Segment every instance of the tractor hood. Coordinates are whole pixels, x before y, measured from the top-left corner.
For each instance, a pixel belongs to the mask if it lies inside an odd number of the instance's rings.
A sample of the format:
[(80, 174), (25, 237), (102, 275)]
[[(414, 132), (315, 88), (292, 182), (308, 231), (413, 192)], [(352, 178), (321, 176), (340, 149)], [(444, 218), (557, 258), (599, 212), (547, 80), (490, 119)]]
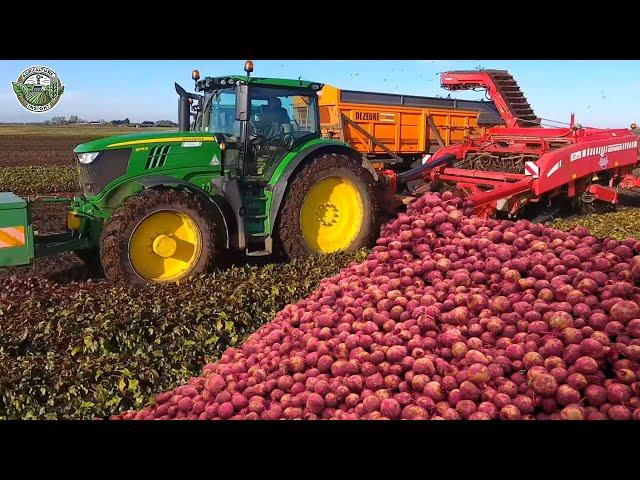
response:
[[(94, 140), (77, 146), (74, 151), (77, 156), (80, 180), (86, 197), (94, 197), (100, 195), (107, 196), (134, 178), (143, 177), (173, 176), (181, 180), (199, 174), (209, 176), (220, 171), (222, 164), (221, 148), (212, 133), (182, 132), (155, 132), (121, 135)], [(204, 182), (210, 181), (208, 177)]]
[(203, 132), (194, 132), (172, 131), (170, 132), (158, 132), (138, 133), (112, 136), (95, 140), (78, 145), (74, 150), (75, 153), (85, 153), (126, 148), (130, 148), (136, 146), (149, 146), (155, 144), (180, 143), (191, 142), (215, 142), (214, 134)]

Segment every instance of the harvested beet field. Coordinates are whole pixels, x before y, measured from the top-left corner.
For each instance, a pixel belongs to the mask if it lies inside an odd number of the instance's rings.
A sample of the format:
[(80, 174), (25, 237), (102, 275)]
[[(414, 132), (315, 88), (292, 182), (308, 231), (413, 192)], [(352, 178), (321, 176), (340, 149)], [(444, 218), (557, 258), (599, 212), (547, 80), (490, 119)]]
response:
[(73, 149), (79, 144), (96, 138), (82, 137), (59, 137), (32, 135), (0, 136), (0, 166), (63, 165), (74, 165)]
[[(0, 130), (0, 166), (44, 166), (61, 165), (74, 166), (74, 160), (73, 149), (78, 145), (99, 138), (115, 135), (141, 132), (137, 129), (124, 127), (76, 125), (56, 126), (22, 125), (1, 125)], [(146, 129), (143, 131), (153, 131), (159, 129)]]
[(239, 344), (259, 326), (271, 320), (278, 311), (315, 290), (322, 279), (334, 274), (354, 260), (361, 261), (364, 257), (362, 251), (258, 266), (234, 267), (215, 271), (179, 285), (150, 285), (138, 288), (109, 285), (105, 280), (61, 285), (45, 279), (42, 275), (0, 279), (0, 376), (0, 419), (86, 419), (109, 416), (130, 408), (141, 408), (150, 402), (158, 391), (174, 388), (198, 373), (203, 364), (217, 359), (222, 351)]
[(281, 310), (271, 322), (255, 331), (240, 347), (227, 349), (218, 361), (205, 365), (201, 374), (178, 388), (157, 395), (154, 403), (139, 411), (123, 412), (114, 419), (199, 419), (276, 420), (280, 419), (535, 420), (640, 420), (640, 289), (635, 286), (640, 277), (640, 240), (597, 239), (581, 226), (566, 232), (526, 221), (485, 220), (472, 215), (472, 204), (447, 194), (429, 194), (410, 204), (407, 212), (384, 226), (373, 252), (361, 264), (353, 264), (325, 281), (310, 296)]

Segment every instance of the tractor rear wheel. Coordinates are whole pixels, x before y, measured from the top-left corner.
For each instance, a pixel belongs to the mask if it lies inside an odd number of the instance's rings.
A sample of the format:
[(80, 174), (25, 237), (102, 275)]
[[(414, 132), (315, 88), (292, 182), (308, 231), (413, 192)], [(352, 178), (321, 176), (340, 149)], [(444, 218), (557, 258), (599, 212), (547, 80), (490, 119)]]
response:
[(216, 212), (207, 201), (183, 191), (173, 190), (146, 190), (141, 193), (126, 200), (109, 219), (101, 236), (100, 255), (105, 274), (109, 280), (140, 284), (174, 282), (213, 268), (214, 262), (215, 223)]
[(320, 253), (331, 253), (339, 251), (351, 251), (373, 245), (379, 228), (379, 209), (374, 187), (374, 180), (371, 174), (356, 161), (348, 156), (334, 153), (329, 153), (318, 156), (300, 170), (292, 180), (286, 193), (277, 225), (277, 231), (281, 247), (286, 257), (291, 258), (302, 257)]

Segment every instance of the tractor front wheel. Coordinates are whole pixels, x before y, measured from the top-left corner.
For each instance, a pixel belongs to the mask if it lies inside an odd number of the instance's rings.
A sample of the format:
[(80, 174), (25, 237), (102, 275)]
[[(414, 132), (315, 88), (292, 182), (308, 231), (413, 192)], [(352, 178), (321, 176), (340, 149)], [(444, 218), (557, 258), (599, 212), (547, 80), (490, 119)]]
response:
[(379, 224), (378, 202), (375, 195), (374, 180), (370, 173), (354, 160), (344, 155), (332, 153), (318, 156), (302, 168), (292, 180), (285, 195), (277, 227), (278, 235), (283, 252), (288, 258), (303, 257), (318, 253), (331, 253), (339, 251), (351, 251), (372, 245), (378, 232)]
[(126, 200), (109, 219), (102, 233), (100, 255), (106, 277), (111, 280), (132, 283), (157, 283), (174, 282), (195, 274), (211, 269), (214, 263), (215, 222), (216, 212), (207, 201), (183, 191), (171, 190), (147, 190)]

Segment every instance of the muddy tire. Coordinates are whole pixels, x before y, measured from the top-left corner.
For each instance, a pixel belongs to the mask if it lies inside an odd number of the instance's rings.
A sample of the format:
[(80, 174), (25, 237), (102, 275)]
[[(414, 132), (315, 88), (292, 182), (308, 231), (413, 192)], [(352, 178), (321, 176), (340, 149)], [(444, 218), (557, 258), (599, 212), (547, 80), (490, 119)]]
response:
[(290, 182), (285, 195), (276, 226), (276, 230), (280, 248), (284, 256), (289, 259), (308, 256), (319, 253), (319, 249), (314, 249), (305, 239), (301, 225), (301, 213), (305, 199), (312, 188), (321, 181), (334, 178), (347, 182), (352, 190), (356, 189), (361, 200), (362, 215), (360, 228), (348, 245), (339, 250), (352, 251), (372, 246), (379, 233), (380, 223), (379, 206), (375, 191), (375, 182), (371, 174), (357, 161), (345, 155), (333, 153), (326, 153), (315, 158), (298, 171)]
[[(159, 283), (179, 280), (212, 269), (215, 263), (215, 233), (217, 212), (208, 201), (187, 192), (168, 189), (162, 190), (145, 190), (139, 194), (128, 199), (109, 218), (102, 232), (100, 243), (100, 259), (107, 279), (117, 282), (140, 284), (149, 283)], [(187, 218), (190, 225), (195, 225), (194, 231), (198, 234), (199, 248), (194, 248), (185, 271), (177, 278), (166, 279), (152, 276), (146, 278), (137, 271), (132, 262), (130, 252), (130, 242), (139, 225), (154, 214), (167, 212)]]

